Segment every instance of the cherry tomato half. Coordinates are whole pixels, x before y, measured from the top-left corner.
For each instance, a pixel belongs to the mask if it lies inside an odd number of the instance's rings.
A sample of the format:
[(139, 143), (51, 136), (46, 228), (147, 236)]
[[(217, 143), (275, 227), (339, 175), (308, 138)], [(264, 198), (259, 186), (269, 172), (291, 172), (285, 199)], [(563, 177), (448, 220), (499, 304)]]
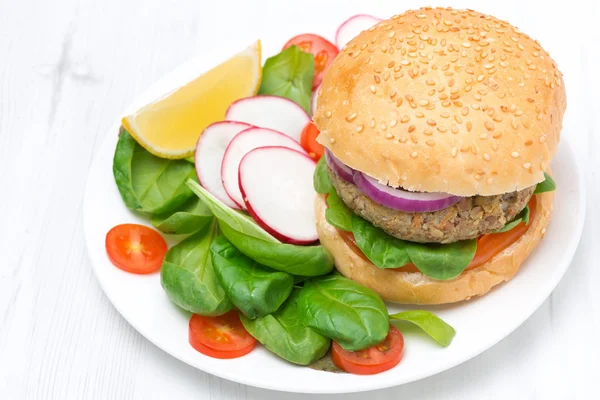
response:
[(316, 89), (320, 84), (322, 80), (325, 71), (339, 52), (336, 46), (321, 36), (313, 34), (302, 34), (292, 38), (284, 45), (283, 50), (293, 45), (295, 45), (305, 52), (313, 54), (315, 62), (314, 78), (312, 84), (312, 90)]
[(318, 161), (324, 154), (324, 146), (317, 142), (316, 139), (320, 132), (318, 128), (310, 121), (303, 130), (301, 134), (300, 143), (303, 148), (307, 151), (310, 157)]
[(165, 255), (168, 249), (167, 243), (161, 235), (156, 231), (143, 225), (133, 224), (121, 224), (112, 228), (106, 235), (105, 244), (108, 256), (112, 263), (117, 267), (127, 272), (138, 274), (148, 274), (156, 271), (160, 269)]
[(215, 317), (200, 316), (194, 313), (189, 322), (189, 341), (193, 348), (201, 353), (214, 358), (227, 359), (240, 357), (252, 351), (256, 344), (256, 339), (247, 332), (242, 323), (236, 310), (231, 310), (225, 314)]
[(354, 352), (344, 350), (338, 343), (334, 342), (332, 348), (332, 360), (335, 365), (347, 372), (356, 374), (365, 375), (376, 374), (391, 369), (401, 361), (404, 345), (403, 335), (395, 326), (391, 325), (387, 337), (380, 343), (367, 349)]

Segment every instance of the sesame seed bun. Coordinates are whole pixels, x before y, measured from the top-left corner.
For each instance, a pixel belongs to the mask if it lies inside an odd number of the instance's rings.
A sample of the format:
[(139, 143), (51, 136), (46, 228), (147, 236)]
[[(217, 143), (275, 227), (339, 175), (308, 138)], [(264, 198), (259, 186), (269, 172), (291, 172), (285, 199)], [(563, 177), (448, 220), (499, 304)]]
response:
[(326, 202), (323, 196), (317, 196), (316, 203), (317, 229), (321, 243), (329, 249), (334, 256), (336, 268), (345, 276), (379, 293), (384, 300), (406, 304), (439, 304), (452, 303), (483, 295), (490, 291), (492, 287), (509, 280), (515, 275), (523, 262), (543, 237), (551, 215), (554, 192), (548, 192), (538, 195), (536, 212), (528, 230), (514, 243), (499, 253), (484, 265), (466, 271), (454, 279), (446, 281), (434, 280), (418, 272), (400, 272), (379, 268), (367, 261), (345, 242), (335, 227), (325, 220)]
[(567, 101), (562, 75), (549, 55), (538, 43), (508, 23), (474, 11), (424, 8), (395, 16), (358, 35), (338, 55), (325, 74), (318, 96), (314, 120), (321, 133), (317, 140), (348, 166), (361, 171), (388, 185), (415, 191), (444, 192), (462, 196), (492, 195), (521, 190), (544, 180), (543, 172), (555, 154)]

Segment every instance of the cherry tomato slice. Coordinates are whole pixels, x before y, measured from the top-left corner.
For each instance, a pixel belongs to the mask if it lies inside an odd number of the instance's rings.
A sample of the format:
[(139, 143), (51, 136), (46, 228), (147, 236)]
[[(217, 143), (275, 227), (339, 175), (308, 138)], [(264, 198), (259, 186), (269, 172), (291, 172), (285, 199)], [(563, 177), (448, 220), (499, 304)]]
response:
[(310, 157), (318, 161), (324, 154), (324, 146), (317, 142), (316, 139), (320, 132), (318, 128), (310, 121), (303, 130), (301, 134), (300, 143), (303, 148), (307, 151)]
[(322, 80), (325, 71), (339, 52), (336, 46), (321, 36), (313, 34), (302, 34), (292, 38), (284, 45), (283, 50), (293, 45), (300, 47), (305, 52), (313, 54), (315, 62), (314, 78), (312, 84), (312, 90), (316, 89), (320, 84)]
[(376, 374), (391, 369), (401, 361), (404, 345), (403, 335), (395, 326), (391, 325), (387, 337), (380, 343), (367, 349), (354, 352), (345, 350), (336, 342), (333, 343), (332, 350), (332, 360), (335, 365), (347, 372), (362, 375), (367, 375)]
[(194, 313), (189, 322), (189, 341), (193, 348), (201, 353), (214, 358), (227, 359), (240, 357), (252, 351), (256, 344), (256, 339), (247, 332), (242, 323), (236, 310), (231, 310), (225, 314), (215, 317), (200, 316)]
[(105, 241), (106, 250), (109, 258), (115, 266), (127, 272), (138, 274), (147, 274), (152, 273), (160, 269), (165, 255), (168, 249), (167, 243), (161, 235), (156, 231), (143, 225), (133, 224), (122, 224), (114, 227), (107, 233)]

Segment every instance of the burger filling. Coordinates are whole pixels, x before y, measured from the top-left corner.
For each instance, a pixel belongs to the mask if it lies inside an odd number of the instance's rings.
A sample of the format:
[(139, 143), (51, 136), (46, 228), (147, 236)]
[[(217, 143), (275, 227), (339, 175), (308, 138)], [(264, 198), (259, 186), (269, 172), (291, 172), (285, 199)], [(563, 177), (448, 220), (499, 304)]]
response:
[(441, 210), (430, 212), (407, 212), (389, 208), (376, 202), (366, 195), (355, 185), (340, 178), (328, 167), (328, 173), (340, 199), (355, 213), (392, 236), (407, 241), (423, 243), (449, 243), (476, 238), (482, 235), (497, 231), (513, 220), (526, 207), (534, 192), (535, 186), (520, 191), (492, 196), (477, 196), (462, 198), (456, 203)]

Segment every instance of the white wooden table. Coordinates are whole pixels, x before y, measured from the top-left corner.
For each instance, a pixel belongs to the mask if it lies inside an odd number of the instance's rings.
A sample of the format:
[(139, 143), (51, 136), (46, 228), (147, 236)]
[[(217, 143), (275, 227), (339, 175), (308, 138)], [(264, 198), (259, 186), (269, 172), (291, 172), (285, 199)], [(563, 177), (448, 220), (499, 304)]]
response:
[[(113, 308), (95, 280), (84, 246), (81, 202), (90, 162), (107, 131), (123, 110), (147, 86), (174, 67), (211, 46), (236, 42), (240, 48), (256, 37), (280, 37), (282, 41), (304, 30), (333, 36), (331, 27), (353, 13), (364, 12), (387, 16), (421, 4), (417, 1), (297, 1), (242, 1), (197, 0), (179, 1), (141, 0), (0, 0), (0, 203), (2, 210), (0, 237), (0, 391), (0, 399), (281, 399), (285, 395), (228, 382), (191, 368), (159, 350), (137, 333)], [(541, 41), (557, 61), (565, 75), (569, 105), (564, 135), (571, 136), (581, 158), (587, 160), (588, 210), (583, 239), (570, 269), (554, 293), (528, 321), (495, 347), (467, 363), (439, 375), (401, 387), (364, 394), (332, 396), (339, 399), (428, 399), (597, 398), (600, 366), (600, 268), (598, 255), (600, 208), (598, 147), (600, 130), (599, 79), (592, 75), (600, 71), (598, 32), (600, 14), (593, 1), (574, 0), (430, 1), (426, 3), (474, 8), (507, 19)], [(298, 394), (284, 398), (306, 398)]]

